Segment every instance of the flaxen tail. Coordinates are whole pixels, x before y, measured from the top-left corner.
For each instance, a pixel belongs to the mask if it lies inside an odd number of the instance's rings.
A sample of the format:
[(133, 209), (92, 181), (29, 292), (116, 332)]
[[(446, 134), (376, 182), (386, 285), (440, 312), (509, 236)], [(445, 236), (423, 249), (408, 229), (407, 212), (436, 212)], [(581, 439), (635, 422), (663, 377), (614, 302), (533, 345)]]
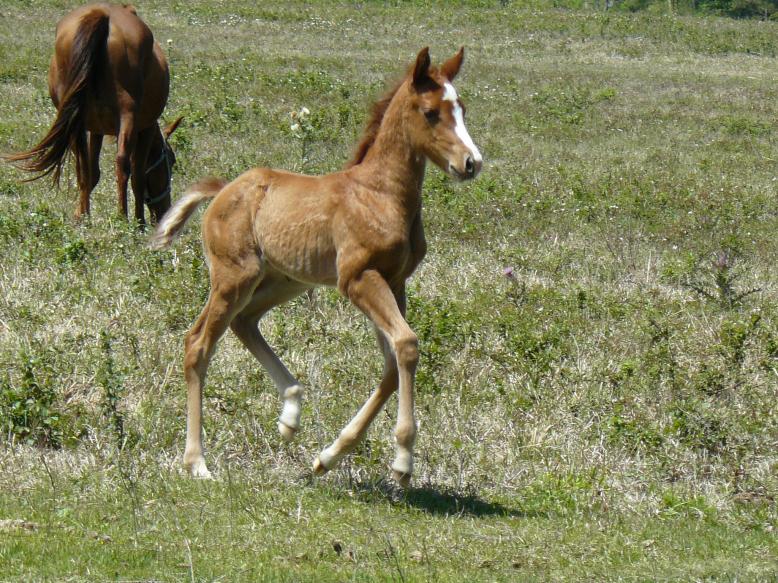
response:
[[(64, 93), (60, 102), (56, 118), (50, 130), (40, 143), (30, 150), (25, 152), (3, 156), (7, 160), (23, 170), (39, 173), (28, 180), (34, 180), (52, 173), (55, 184), (59, 182), (63, 166), (70, 148), (78, 152), (85, 158), (86, 150), (84, 111), (85, 98), (94, 90), (96, 77), (105, 54), (105, 47), (109, 31), (109, 20), (104, 11), (95, 11), (84, 16), (73, 41)], [(81, 176), (80, 160), (82, 156), (76, 156), (77, 175)]]
[(208, 177), (191, 186), (183, 196), (168, 210), (159, 223), (149, 243), (149, 247), (153, 249), (164, 249), (170, 247), (196, 209), (206, 200), (213, 198), (228, 184), (225, 180), (212, 177)]

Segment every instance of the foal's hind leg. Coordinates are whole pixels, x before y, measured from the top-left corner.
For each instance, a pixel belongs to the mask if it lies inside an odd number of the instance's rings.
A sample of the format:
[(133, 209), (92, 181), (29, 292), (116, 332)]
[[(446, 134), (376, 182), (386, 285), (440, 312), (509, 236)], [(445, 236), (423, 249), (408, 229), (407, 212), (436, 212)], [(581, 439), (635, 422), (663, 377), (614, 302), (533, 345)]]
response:
[(283, 407), (278, 424), (278, 429), (284, 440), (291, 441), (300, 425), (301, 403), (303, 395), (303, 388), (271, 349), (258, 329), (258, 322), (265, 313), (273, 307), (289, 300), (309, 288), (303, 284), (269, 275), (258, 285), (250, 302), (233, 320), (231, 326), (232, 330), (266, 370), (276, 386), (283, 403)]
[(184, 465), (194, 477), (209, 478), (210, 474), (204, 459), (202, 440), (202, 391), (208, 366), (218, 341), (227, 329), (236, 314), (242, 310), (250, 299), (257, 282), (259, 273), (259, 265), (253, 265), (242, 269), (239, 273), (235, 273), (234, 267), (221, 273), (217, 265), (211, 264), (211, 290), (208, 301), (193, 327), (186, 336), (185, 341), (184, 374), (187, 385), (187, 424), (186, 445), (183, 460)]

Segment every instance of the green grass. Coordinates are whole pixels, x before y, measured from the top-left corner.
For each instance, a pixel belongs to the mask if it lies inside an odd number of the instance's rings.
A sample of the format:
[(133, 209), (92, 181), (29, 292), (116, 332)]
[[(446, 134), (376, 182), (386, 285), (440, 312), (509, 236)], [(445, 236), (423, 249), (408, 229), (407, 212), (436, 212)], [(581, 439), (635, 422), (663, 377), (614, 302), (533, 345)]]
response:
[[(80, 225), (72, 220), (77, 198), (72, 172), (60, 191), (43, 182), (23, 184), (13, 167), (0, 166), (0, 580), (385, 580), (402, 581), (627, 580), (760, 581), (778, 578), (778, 452), (777, 99), (775, 76), (778, 23), (556, 10), (541, 2), (325, 2), (266, 5), (208, 2), (141, 2), (138, 7), (171, 58), (172, 86), (166, 117), (186, 116), (172, 140), (178, 157), (173, 195), (207, 173), (232, 178), (255, 164), (324, 173), (342, 167), (359, 137), (370, 104), (426, 44), (437, 62), (465, 44), (466, 62), (456, 86), (468, 107), (468, 129), (486, 157), (484, 171), (476, 182), (457, 186), (436, 169), (428, 170), (424, 204), (430, 254), (409, 285), (409, 320), (422, 341), (417, 390), (418, 434), (414, 487), (404, 494), (387, 482), (396, 400), (378, 417), (364, 444), (331, 475), (313, 480), (309, 465), (358, 409), (380, 376), (381, 360), (369, 325), (332, 289), (298, 299), (268, 315), (261, 325), (268, 340), (307, 389), (301, 434), (292, 445), (282, 444), (275, 427), (280, 405), (271, 381), (232, 335), (225, 336), (209, 371), (205, 397), (206, 454), (217, 481), (192, 482), (179, 469), (185, 427), (181, 340), (208, 296), (198, 218), (171, 252), (149, 252), (143, 235), (116, 217), (112, 145), (106, 145), (91, 218)], [(45, 81), (55, 22), (73, 3), (11, 0), (0, 11), (0, 152), (24, 150), (41, 137), (53, 118)], [(291, 129), (291, 111), (311, 109), (305, 144)]]

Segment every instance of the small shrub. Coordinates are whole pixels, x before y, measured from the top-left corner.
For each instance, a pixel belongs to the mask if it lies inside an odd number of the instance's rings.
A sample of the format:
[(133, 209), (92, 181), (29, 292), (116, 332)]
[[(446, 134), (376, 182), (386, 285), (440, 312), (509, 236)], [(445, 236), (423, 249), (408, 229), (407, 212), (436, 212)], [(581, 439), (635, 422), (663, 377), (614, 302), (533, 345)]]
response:
[(673, 418), (672, 429), (681, 442), (695, 450), (703, 450), (713, 454), (721, 452), (729, 442), (729, 431), (727, 425), (719, 413), (705, 401), (694, 399), (684, 399), (673, 404), (670, 412)]
[(758, 314), (752, 314), (748, 321), (736, 320), (728, 320), (723, 322), (719, 333), (720, 341), (720, 350), (728, 360), (732, 367), (739, 370), (744, 364), (746, 353), (746, 345), (748, 341), (755, 333), (761, 318)]
[(121, 397), (124, 392), (122, 377), (116, 366), (113, 355), (112, 340), (110, 333), (104, 330), (100, 335), (100, 341), (103, 357), (100, 367), (97, 373), (97, 381), (103, 390), (103, 399), (102, 403), (103, 413), (110, 425), (116, 442), (117, 449), (121, 450), (125, 444), (125, 425), (124, 414), (119, 408)]
[(638, 416), (631, 418), (627, 415), (623, 405), (618, 404), (608, 421), (607, 430), (608, 437), (611, 442), (620, 444), (633, 452), (647, 450), (652, 452), (658, 450), (663, 442), (663, 437), (649, 420)]
[(89, 254), (85, 241), (80, 238), (69, 242), (62, 246), (57, 253), (59, 264), (74, 264), (81, 263)]
[(57, 407), (57, 395), (47, 377), (48, 363), (36, 356), (25, 353), (21, 355), (21, 378), (17, 381), (7, 378), (0, 382), (0, 425), (3, 434), (12, 439), (33, 445), (49, 447), (60, 447), (62, 438), (61, 417)]
[(408, 303), (408, 312), (409, 322), (419, 339), (421, 365), (417, 372), (417, 382), (421, 391), (439, 392), (438, 374), (463, 347), (472, 333), (472, 321), (461, 304), (443, 297), (437, 297), (427, 300), (409, 292)]

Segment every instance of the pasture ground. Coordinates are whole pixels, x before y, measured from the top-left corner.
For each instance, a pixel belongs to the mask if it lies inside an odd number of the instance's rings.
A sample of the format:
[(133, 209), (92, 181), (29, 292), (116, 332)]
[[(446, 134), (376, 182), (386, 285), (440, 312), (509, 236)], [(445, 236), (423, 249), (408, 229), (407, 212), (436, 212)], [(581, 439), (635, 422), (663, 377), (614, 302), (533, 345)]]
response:
[[(443, 581), (620, 580), (762, 581), (778, 579), (778, 269), (778, 144), (777, 23), (570, 11), (497, 2), (207, 2), (136, 2), (171, 59), (172, 93), (166, 116), (186, 115), (172, 141), (179, 159), (173, 194), (207, 173), (230, 178), (257, 164), (321, 173), (340, 168), (352, 152), (371, 102), (427, 44), (436, 62), (466, 45), (466, 62), (457, 86), (468, 107), (468, 128), (486, 158), (482, 176), (461, 186), (430, 168), (425, 189), (425, 215), (430, 254), (410, 283), (410, 321), (422, 340), (417, 402), (420, 426), (413, 489), (400, 493), (387, 479), (396, 401), (376, 421), (365, 443), (337, 471), (312, 479), (309, 465), (364, 401), (380, 375), (381, 362), (369, 325), (335, 291), (323, 290), (276, 310), (262, 322), (265, 336), (308, 389), (298, 441), (283, 445), (275, 429), (279, 403), (268, 378), (231, 334), (224, 338), (211, 367), (204, 401), (208, 456), (215, 482), (192, 481), (179, 468), (185, 428), (181, 341), (208, 295), (197, 219), (171, 252), (146, 250), (144, 236), (115, 216), (114, 147), (106, 145), (91, 219), (79, 225), (71, 219), (77, 198), (72, 172), (59, 191), (42, 181), (24, 184), (13, 167), (0, 166), (0, 580)], [(53, 117), (45, 83), (55, 23), (73, 1), (5, 0), (0, 10), (0, 151), (26, 150), (44, 134)], [(310, 108), (310, 123), (293, 133), (290, 111)]]

